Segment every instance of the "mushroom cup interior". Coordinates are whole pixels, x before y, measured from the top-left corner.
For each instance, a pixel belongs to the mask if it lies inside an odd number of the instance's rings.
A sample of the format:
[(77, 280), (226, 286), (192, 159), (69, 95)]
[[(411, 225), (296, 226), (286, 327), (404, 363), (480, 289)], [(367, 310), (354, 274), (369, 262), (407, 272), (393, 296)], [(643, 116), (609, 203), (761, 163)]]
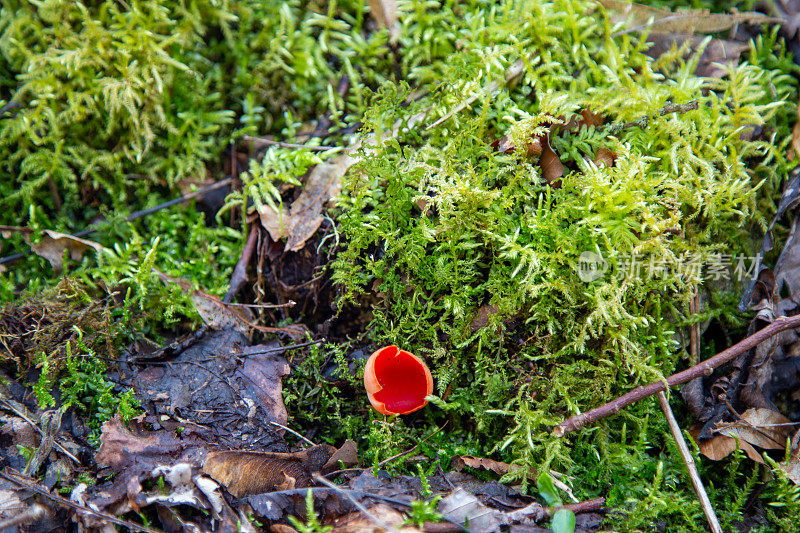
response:
[(413, 355), (394, 346), (390, 346), (380, 352), (374, 363), (374, 372), (382, 389), (374, 394), (374, 398), (385, 405), (388, 410), (394, 413), (403, 414), (416, 410), (426, 404), (425, 398), (428, 392), (428, 384), (424, 367)]

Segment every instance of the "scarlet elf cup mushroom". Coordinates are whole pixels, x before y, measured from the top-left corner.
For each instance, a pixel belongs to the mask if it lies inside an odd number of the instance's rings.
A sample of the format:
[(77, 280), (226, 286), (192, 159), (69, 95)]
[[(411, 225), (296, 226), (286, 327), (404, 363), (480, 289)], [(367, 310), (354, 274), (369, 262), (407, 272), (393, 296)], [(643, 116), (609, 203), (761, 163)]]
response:
[(374, 352), (367, 361), (364, 372), (364, 383), (371, 405), (379, 412), (386, 415), (408, 414), (423, 408), (427, 403), (425, 397), (433, 393), (433, 381), (431, 373), (427, 365), (418, 357), (393, 345), (379, 349)]

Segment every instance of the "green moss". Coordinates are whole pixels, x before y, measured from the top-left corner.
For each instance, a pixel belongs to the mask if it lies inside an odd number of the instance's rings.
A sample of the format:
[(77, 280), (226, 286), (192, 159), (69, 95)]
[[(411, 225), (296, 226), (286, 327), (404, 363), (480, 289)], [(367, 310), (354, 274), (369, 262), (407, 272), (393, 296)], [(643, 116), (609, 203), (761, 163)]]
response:
[[(436, 89), (409, 104), (410, 87), (386, 83), (374, 96), (363, 126), (380, 140), (363, 150), (364, 160), (347, 175), (338, 218), (344, 245), (334, 266), (334, 277), (344, 289), (342, 300), (357, 303), (374, 292), (380, 296), (366, 337), (378, 343), (396, 343), (432, 361), (438, 394), (450, 393), (446, 402), (470, 422), (458, 428), (479, 442), (494, 439), (495, 450), (520, 463), (566, 470), (581, 479), (582, 491), (608, 493), (610, 504), (624, 506), (630, 513), (623, 521), (626, 531), (641, 528), (656, 515), (675, 525), (697, 523), (702, 514), (690, 493), (683, 493), (680, 462), (658, 451), (664, 430), (657, 404), (645, 400), (617, 417), (559, 441), (548, 429), (565, 418), (674, 372), (685, 354), (672, 335), (681, 325), (693, 287), (704, 280), (696, 271), (672, 269), (649, 276), (650, 261), (674, 266), (692, 257), (707, 262), (717, 254), (749, 254), (750, 234), (762, 231), (764, 218), (757, 208), (777, 186), (788, 167), (784, 158), (790, 102), (796, 99), (796, 85), (774, 33), (756, 43), (747, 60), (719, 80), (694, 77), (695, 60), (685, 61), (676, 53), (653, 60), (644, 54), (647, 45), (631, 33), (616, 37), (603, 13), (586, 16), (593, 2), (566, 1), (505, 3), (481, 30), (492, 36), (491, 45), (473, 41), (444, 62)], [(551, 129), (550, 142), (567, 168), (559, 189), (544, 180), (540, 158), (520, 150), (500, 154), (491, 143), (506, 134), (518, 145)], [(552, 129), (587, 109), (602, 116), (607, 126), (649, 118), (641, 127)], [(584, 251), (601, 255), (613, 271), (589, 283), (580, 277), (578, 259)], [(482, 89), (493, 79), (502, 85), (505, 69), (517, 59), (526, 63), (520, 81), (494, 95)], [(479, 99), (435, 128), (425, 128), (477, 91)], [(420, 112), (428, 112), (425, 120), (392, 138), (383, 134)], [(615, 276), (633, 253), (643, 264), (638, 276)], [(591, 160), (602, 147), (617, 156), (613, 167), (595, 165)], [(659, 113), (667, 103), (684, 104), (697, 101), (697, 108), (678, 113)], [(755, 125), (765, 127), (767, 140), (750, 140), (747, 132)], [(477, 329), (472, 325), (490, 307), (487, 326)], [(721, 316), (729, 306), (719, 306), (707, 312)]]

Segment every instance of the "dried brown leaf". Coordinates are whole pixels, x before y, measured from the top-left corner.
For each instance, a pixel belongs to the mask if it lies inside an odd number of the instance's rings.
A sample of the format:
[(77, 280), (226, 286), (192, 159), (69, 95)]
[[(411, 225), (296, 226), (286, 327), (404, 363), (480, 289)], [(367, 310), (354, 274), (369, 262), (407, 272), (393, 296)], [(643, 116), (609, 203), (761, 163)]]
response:
[(461, 456), (455, 456), (451, 464), (451, 468), (456, 471), (462, 471), (466, 467), (490, 471), (502, 476), (506, 474), (511, 470), (519, 469), (518, 466), (515, 468), (507, 463), (501, 462), (486, 458), (477, 457), (469, 455), (463, 455)]
[(402, 527), (406, 519), (403, 514), (391, 507), (382, 503), (380, 503), (368, 508), (367, 510), (371, 516), (366, 516), (362, 511), (355, 511), (335, 519), (333, 523), (334, 529), (337, 533), (382, 533), (386, 531), (385, 526), (397, 529), (403, 532), (408, 533), (419, 532), (420, 530), (410, 526)]
[(560, 188), (561, 184), (560, 178), (564, 175), (564, 168), (558, 156), (550, 145), (549, 136), (543, 146), (540, 161), (543, 179), (553, 188)]
[(348, 468), (358, 464), (357, 447), (356, 442), (351, 439), (347, 439), (343, 445), (337, 450), (334, 453), (322, 468), (321, 473), (326, 474), (335, 471), (341, 468)]
[(310, 332), (304, 324), (292, 324), (281, 327), (268, 327), (255, 324), (252, 312), (248, 309), (227, 304), (217, 297), (201, 290), (192, 290), (190, 282), (186, 280), (172, 277), (154, 269), (154, 271), (162, 281), (177, 284), (186, 292), (190, 292), (190, 297), (198, 313), (205, 324), (213, 329), (233, 328), (250, 337), (254, 329), (266, 333), (284, 334), (297, 341), (305, 339)]
[(488, 533), (499, 531), (502, 524), (498, 517), (502, 512), (496, 511), (487, 507), (478, 500), (476, 496), (459, 487), (439, 502), (439, 512), (448, 520), (464, 525), (468, 524), (470, 533)]
[(266, 228), (273, 240), (278, 241), (283, 238), (287, 239), (285, 250), (290, 251), (299, 251), (316, 231), (324, 220), (322, 213), (324, 205), (330, 200), (339, 194), (341, 187), (341, 178), (350, 166), (354, 164), (357, 160), (346, 153), (331, 161), (320, 164), (314, 167), (305, 182), (303, 192), (288, 208), (282, 207), (278, 210), (266, 205), (259, 206), (258, 211), (262, 225)]
[(790, 480), (794, 482), (795, 484), (800, 485), (800, 459), (794, 458), (789, 461), (778, 465), (784, 472)]
[(727, 30), (738, 24), (753, 24), (757, 25), (774, 22), (781, 22), (780, 20), (757, 12), (741, 12), (726, 14), (711, 13), (707, 10), (683, 10), (674, 12), (668, 9), (663, 9), (617, 0), (596, 0), (607, 9), (619, 14), (612, 18), (612, 22), (630, 21), (631, 27), (628, 31), (639, 31), (649, 28), (652, 33), (712, 33)]
[(117, 472), (125, 471), (127, 475), (132, 476), (142, 472), (149, 472), (159, 464), (171, 464), (178, 459), (198, 465), (204, 443), (193, 435), (183, 435), (179, 438), (171, 432), (163, 429), (155, 432), (140, 431), (134, 432), (125, 427), (119, 416), (102, 424), (101, 443), (99, 451), (94, 456), (98, 465), (109, 468)]
[(290, 482), (296, 489), (311, 486), (313, 472), (319, 472), (336, 450), (333, 446), (318, 445), (302, 451), (293, 453), (253, 452), (245, 451), (219, 451), (209, 453), (203, 466), (203, 471), (228, 489), (234, 496), (239, 497), (278, 490), (279, 486), (286, 486)]
[(725, 423), (717, 425), (717, 432), (730, 437), (737, 437), (741, 440), (764, 449), (784, 449), (792, 433), (792, 428), (790, 420), (778, 412), (767, 408), (751, 408), (744, 412), (741, 420), (729, 423)]
[[(741, 54), (749, 48), (749, 44), (739, 41), (720, 39), (713, 39), (704, 47), (694, 74), (704, 77), (722, 78), (728, 72), (722, 65), (737, 65)], [(686, 52), (683, 57), (687, 59), (703, 45), (705, 38), (688, 34), (657, 34), (649, 34), (647, 41), (654, 44), (646, 52), (650, 57), (657, 58), (670, 51), (685, 46)]]
[[(698, 443), (700, 453), (709, 458), (716, 461), (723, 459), (732, 453), (737, 447), (736, 439), (725, 435), (717, 435), (709, 439), (704, 440)], [(739, 445), (750, 459), (759, 463), (763, 464), (763, 460), (756, 450), (748, 442), (740, 440)]]
[(603, 166), (608, 167), (613, 167), (616, 160), (616, 154), (612, 151), (608, 149), (604, 148), (599, 148), (596, 152), (593, 161), (597, 167)]
[(394, 42), (400, 34), (396, 24), (397, 20), (396, 14), (397, 10), (396, 0), (368, 0), (371, 14), (378, 24), (388, 28), (391, 40)]
[(49, 261), (55, 272), (61, 272), (63, 268), (63, 254), (66, 249), (72, 261), (80, 261), (87, 250), (93, 249), (99, 252), (105, 248), (99, 243), (50, 230), (45, 230), (41, 241), (34, 244), (31, 239), (33, 232), (31, 228), (12, 226), (0, 226), (0, 234), (5, 238), (9, 238), (15, 233), (20, 233), (33, 252)]

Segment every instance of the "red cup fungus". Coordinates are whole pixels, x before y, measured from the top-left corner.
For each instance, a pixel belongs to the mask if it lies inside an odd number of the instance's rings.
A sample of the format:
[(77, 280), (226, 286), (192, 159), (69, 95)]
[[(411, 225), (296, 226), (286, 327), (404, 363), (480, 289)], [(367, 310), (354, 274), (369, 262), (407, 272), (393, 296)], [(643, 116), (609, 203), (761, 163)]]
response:
[(431, 373), (426, 364), (418, 357), (393, 345), (379, 349), (374, 352), (367, 361), (364, 372), (364, 384), (368, 394), (369, 401), (376, 410), (384, 415), (408, 414), (424, 407), (427, 403), (425, 397), (433, 393), (433, 381)]

